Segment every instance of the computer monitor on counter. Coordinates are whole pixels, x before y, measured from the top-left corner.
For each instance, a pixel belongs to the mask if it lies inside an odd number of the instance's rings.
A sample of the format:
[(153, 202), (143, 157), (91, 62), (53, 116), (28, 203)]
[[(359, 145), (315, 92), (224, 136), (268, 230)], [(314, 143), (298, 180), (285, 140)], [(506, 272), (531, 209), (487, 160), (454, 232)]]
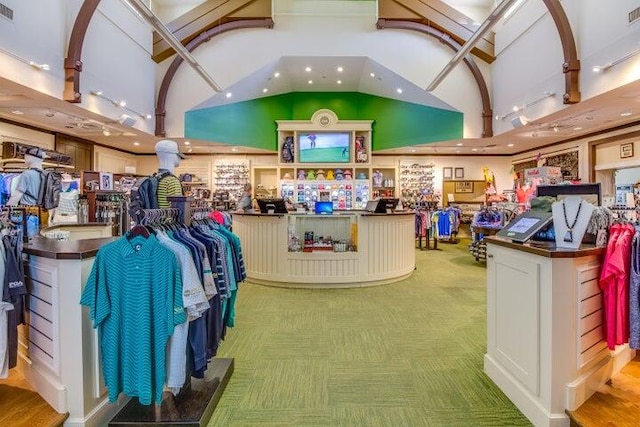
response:
[(260, 209), (260, 212), (264, 214), (271, 213), (288, 213), (285, 201), (281, 198), (277, 199), (257, 199), (258, 204)]

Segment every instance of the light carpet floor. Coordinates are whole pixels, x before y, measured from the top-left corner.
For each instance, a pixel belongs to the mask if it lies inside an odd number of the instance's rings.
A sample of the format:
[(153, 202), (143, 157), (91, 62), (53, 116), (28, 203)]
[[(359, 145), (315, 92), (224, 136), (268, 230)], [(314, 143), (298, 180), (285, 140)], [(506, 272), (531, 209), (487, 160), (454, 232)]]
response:
[(241, 287), (237, 304), (236, 328), (229, 330), (218, 356), (235, 358), (235, 371), (208, 426), (530, 426), (529, 422), (483, 372), (483, 358), (486, 348), (486, 268), (467, 252), (465, 242), (455, 245), (440, 245), (440, 251), (417, 251), (417, 269), (409, 279), (390, 285), (369, 288), (312, 290), (273, 288), (246, 283)]

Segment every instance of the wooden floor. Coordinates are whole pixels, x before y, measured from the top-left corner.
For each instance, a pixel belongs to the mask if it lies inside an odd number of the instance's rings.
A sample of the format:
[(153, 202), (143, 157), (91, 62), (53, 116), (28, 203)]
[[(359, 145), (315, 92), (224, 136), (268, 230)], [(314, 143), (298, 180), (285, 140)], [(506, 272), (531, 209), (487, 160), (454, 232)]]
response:
[(0, 426), (25, 427), (53, 427), (62, 426), (68, 415), (58, 413), (37, 393), (32, 388), (18, 373), (12, 371), (7, 379), (0, 380)]
[(637, 356), (596, 393), (575, 411), (568, 411), (571, 418), (571, 426), (578, 427), (637, 427), (640, 423), (640, 356)]

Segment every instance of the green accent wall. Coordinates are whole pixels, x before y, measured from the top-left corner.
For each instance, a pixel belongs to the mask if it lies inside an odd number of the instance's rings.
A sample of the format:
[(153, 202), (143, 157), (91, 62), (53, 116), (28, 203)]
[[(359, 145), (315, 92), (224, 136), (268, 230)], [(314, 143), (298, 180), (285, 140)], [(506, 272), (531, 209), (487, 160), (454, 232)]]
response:
[(340, 120), (374, 120), (372, 140), (374, 151), (383, 149), (401, 147), (453, 139), (460, 139), (463, 135), (463, 117), (462, 113), (355, 92), (296, 92), (199, 110), (188, 111), (185, 116), (185, 137), (272, 150), (277, 152), (277, 139), (276, 120), (310, 120), (313, 113), (320, 109), (328, 109), (334, 111)]

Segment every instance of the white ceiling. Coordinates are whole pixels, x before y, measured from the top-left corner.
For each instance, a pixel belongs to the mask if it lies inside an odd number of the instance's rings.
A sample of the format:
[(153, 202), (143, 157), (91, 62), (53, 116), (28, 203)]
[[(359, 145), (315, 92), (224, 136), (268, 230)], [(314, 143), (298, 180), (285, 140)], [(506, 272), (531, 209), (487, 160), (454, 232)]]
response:
[[(293, 91), (357, 91), (447, 109), (451, 107), (367, 57), (282, 57), (195, 108), (217, 105)], [(612, 127), (640, 121), (640, 80), (613, 91), (565, 108), (561, 111), (495, 137), (446, 141), (381, 151), (390, 154), (514, 154)], [(103, 117), (82, 108), (4, 79), (0, 77), (0, 118), (95, 141), (100, 144), (136, 153), (153, 153), (153, 147), (159, 138), (135, 128), (122, 125), (114, 118)], [(206, 141), (191, 140), (190, 150), (194, 153), (263, 153), (268, 151)], [(485, 7), (489, 13), (494, 4), (494, 0), (444, 0), (454, 7)], [(161, 0), (166, 4), (178, 4), (183, 0)], [(345, 68), (341, 74), (335, 70), (340, 64)], [(282, 73), (279, 79), (273, 78), (275, 71)], [(226, 98), (227, 91), (233, 94), (231, 99)], [(306, 66), (311, 67), (311, 72), (303, 71)], [(185, 138), (172, 138), (183, 143)], [(402, 88), (403, 93), (398, 95), (397, 88)], [(336, 82), (338, 78), (343, 82), (340, 86)], [(632, 113), (628, 116), (620, 116), (624, 113)], [(110, 135), (104, 136), (105, 128)], [(269, 92), (262, 93), (266, 86)], [(92, 96), (85, 92), (84, 97)], [(370, 72), (376, 74), (372, 79)]]

